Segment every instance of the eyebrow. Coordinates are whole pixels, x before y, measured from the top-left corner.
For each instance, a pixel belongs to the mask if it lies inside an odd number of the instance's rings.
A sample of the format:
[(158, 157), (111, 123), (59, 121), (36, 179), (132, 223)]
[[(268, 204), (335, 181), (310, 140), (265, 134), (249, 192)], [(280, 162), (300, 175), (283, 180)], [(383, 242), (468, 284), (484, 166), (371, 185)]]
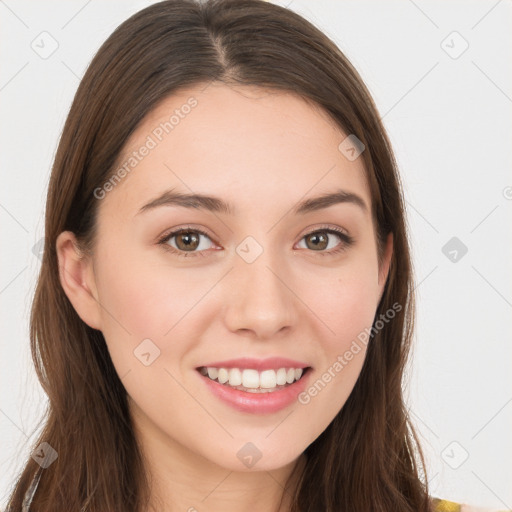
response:
[[(156, 208), (162, 206), (178, 206), (191, 209), (198, 209), (230, 215), (234, 215), (237, 210), (231, 204), (218, 197), (196, 193), (189, 194), (180, 192), (171, 189), (166, 191), (140, 208), (136, 215)], [(355, 205), (362, 209), (364, 212), (368, 212), (368, 208), (364, 200), (359, 195), (340, 189), (334, 192), (307, 199), (301, 202), (293, 208), (294, 215), (301, 215), (327, 208), (336, 204), (341, 204), (346, 203)]]

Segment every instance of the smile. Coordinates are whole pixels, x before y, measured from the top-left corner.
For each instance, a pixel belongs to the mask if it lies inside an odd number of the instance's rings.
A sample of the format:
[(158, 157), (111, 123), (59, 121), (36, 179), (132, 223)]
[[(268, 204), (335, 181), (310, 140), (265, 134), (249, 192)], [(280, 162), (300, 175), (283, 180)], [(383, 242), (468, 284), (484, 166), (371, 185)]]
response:
[(273, 392), (286, 387), (292, 384), (300, 379), (303, 373), (303, 368), (287, 368), (283, 367), (276, 370), (271, 369), (260, 371), (253, 369), (225, 368), (205, 367), (200, 367), (199, 370), (202, 375), (206, 376), (210, 379), (224, 385), (247, 392), (260, 393), (264, 393)]
[(197, 375), (216, 399), (240, 412), (255, 414), (271, 414), (287, 408), (297, 401), (297, 397), (306, 387), (312, 372), (312, 367), (300, 368), (282, 367), (275, 370), (269, 369), (261, 371), (250, 368), (243, 369), (237, 368), (198, 367)]

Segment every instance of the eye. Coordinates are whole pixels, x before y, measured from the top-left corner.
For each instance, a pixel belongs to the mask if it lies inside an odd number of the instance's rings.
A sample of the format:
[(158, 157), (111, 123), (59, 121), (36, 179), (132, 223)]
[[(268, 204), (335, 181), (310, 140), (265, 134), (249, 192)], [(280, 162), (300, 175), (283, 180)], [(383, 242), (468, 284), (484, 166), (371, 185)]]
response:
[[(157, 242), (162, 245), (166, 249), (182, 257), (197, 256), (204, 256), (205, 249), (209, 248), (207, 243), (203, 243), (202, 238), (206, 238), (211, 240), (207, 233), (197, 228), (181, 228), (165, 235)], [(174, 243), (169, 243), (172, 239), (176, 239)], [(195, 251), (200, 248), (202, 250)]]
[[(318, 229), (309, 233), (302, 238), (301, 241), (305, 240), (306, 248), (318, 253), (320, 255), (333, 255), (345, 250), (354, 243), (354, 239), (349, 235), (340, 229), (329, 227)], [(333, 237), (334, 234), (342, 242), (337, 244), (331, 241)], [(325, 251), (325, 249), (333, 249), (335, 250)]]

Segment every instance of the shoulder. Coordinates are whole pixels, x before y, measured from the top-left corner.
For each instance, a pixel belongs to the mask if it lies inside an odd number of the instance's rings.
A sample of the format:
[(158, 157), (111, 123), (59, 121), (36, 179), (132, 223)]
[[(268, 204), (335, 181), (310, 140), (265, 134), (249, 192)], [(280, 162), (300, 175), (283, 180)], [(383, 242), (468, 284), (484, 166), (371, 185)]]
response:
[(432, 498), (433, 508), (433, 512), (512, 512), (511, 510), (493, 508), (477, 507), (469, 505), (463, 504), (459, 504), (451, 501), (445, 500), (438, 498)]

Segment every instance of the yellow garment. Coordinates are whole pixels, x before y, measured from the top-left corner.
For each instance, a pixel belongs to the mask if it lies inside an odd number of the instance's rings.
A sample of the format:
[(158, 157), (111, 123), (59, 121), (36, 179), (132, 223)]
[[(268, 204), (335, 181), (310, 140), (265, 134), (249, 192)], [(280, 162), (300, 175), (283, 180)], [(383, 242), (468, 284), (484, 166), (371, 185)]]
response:
[(433, 506), (434, 504), (433, 512), (512, 512), (511, 510), (499, 510), (492, 508), (485, 508), (470, 506), (471, 505), (460, 504), (446, 500), (444, 500), (437, 498), (433, 498)]
[(433, 500), (435, 507), (435, 512), (460, 512), (462, 507), (458, 504), (450, 501), (437, 499)]

